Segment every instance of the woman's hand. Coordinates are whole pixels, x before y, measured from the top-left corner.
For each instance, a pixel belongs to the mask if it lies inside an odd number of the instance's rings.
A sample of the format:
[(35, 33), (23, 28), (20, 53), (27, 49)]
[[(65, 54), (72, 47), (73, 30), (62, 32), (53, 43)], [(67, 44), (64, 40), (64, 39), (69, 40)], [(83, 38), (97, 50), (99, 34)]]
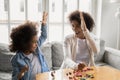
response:
[(47, 21), (48, 13), (44, 11), (43, 14), (41, 23), (44, 25), (48, 22)]
[(24, 75), (24, 73), (28, 71), (29, 67), (27, 65), (23, 67), (18, 76), (18, 80), (22, 80), (21, 79)]
[(84, 34), (84, 32), (88, 30), (87, 29), (85, 22), (83, 15), (83, 13), (81, 11), (80, 14), (81, 24), (81, 28)]

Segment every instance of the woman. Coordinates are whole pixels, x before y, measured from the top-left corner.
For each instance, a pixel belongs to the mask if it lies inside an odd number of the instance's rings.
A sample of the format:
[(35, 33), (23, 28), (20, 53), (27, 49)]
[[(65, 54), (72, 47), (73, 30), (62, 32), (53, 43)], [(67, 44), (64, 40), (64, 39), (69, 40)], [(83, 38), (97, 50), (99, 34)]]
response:
[(94, 25), (94, 21), (91, 16), (87, 13), (78, 11), (76, 11), (72, 12), (69, 16), (69, 20), (72, 26), (72, 31), (73, 29), (74, 34), (69, 35), (65, 38), (64, 45), (64, 60), (61, 66), (61, 68), (70, 68), (77, 69), (81, 64), (86, 65), (84, 64), (88, 65), (93, 66), (95, 65), (94, 60), (94, 53), (98, 53), (99, 51), (99, 41), (96, 40), (95, 42), (95, 38), (89, 33), (93, 30)]

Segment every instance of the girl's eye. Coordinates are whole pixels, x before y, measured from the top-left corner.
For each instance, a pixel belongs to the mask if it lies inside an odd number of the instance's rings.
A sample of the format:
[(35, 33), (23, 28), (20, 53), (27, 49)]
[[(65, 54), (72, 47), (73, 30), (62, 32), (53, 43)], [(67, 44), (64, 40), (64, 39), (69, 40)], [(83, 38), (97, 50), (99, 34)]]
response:
[(32, 41), (32, 43), (37, 43), (37, 41)]

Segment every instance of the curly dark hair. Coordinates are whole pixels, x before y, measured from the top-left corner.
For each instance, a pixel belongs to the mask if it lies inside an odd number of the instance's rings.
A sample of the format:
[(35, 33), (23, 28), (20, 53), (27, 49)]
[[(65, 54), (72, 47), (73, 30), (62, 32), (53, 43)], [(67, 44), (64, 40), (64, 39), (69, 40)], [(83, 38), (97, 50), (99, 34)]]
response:
[[(88, 30), (91, 32), (92, 31), (95, 24), (93, 18), (90, 16), (91, 15), (85, 12), (82, 12), (83, 14), (84, 19)], [(81, 24), (80, 13), (81, 12), (77, 10), (73, 12), (69, 15), (69, 21), (72, 22), (74, 20), (78, 22), (80, 26)]]
[(9, 48), (11, 52), (22, 51), (24, 52), (25, 51), (30, 49), (30, 42), (34, 35), (35, 37), (37, 34), (37, 30), (36, 26), (37, 24), (33, 22), (27, 21), (26, 23), (22, 24), (17, 27), (12, 29), (12, 31), (10, 35), (11, 40), (11, 44), (10, 44)]

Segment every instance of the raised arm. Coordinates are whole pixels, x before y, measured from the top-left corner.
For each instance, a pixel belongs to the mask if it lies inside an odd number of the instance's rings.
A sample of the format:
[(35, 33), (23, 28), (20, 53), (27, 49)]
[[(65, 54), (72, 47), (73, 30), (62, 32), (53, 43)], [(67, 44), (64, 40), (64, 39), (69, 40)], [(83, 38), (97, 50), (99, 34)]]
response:
[(46, 22), (47, 24), (47, 19), (48, 13), (47, 12), (43, 12), (43, 15), (41, 23), (42, 23), (41, 28), (41, 36), (39, 38), (38, 45), (41, 46), (43, 42), (47, 39), (47, 27)]
[(94, 40), (90, 35), (89, 31), (86, 26), (83, 16), (82, 12), (80, 12), (81, 23), (81, 27), (83, 32), (86, 39), (89, 43), (89, 47), (91, 48), (94, 53), (98, 53), (99, 51), (99, 40), (97, 41)]

